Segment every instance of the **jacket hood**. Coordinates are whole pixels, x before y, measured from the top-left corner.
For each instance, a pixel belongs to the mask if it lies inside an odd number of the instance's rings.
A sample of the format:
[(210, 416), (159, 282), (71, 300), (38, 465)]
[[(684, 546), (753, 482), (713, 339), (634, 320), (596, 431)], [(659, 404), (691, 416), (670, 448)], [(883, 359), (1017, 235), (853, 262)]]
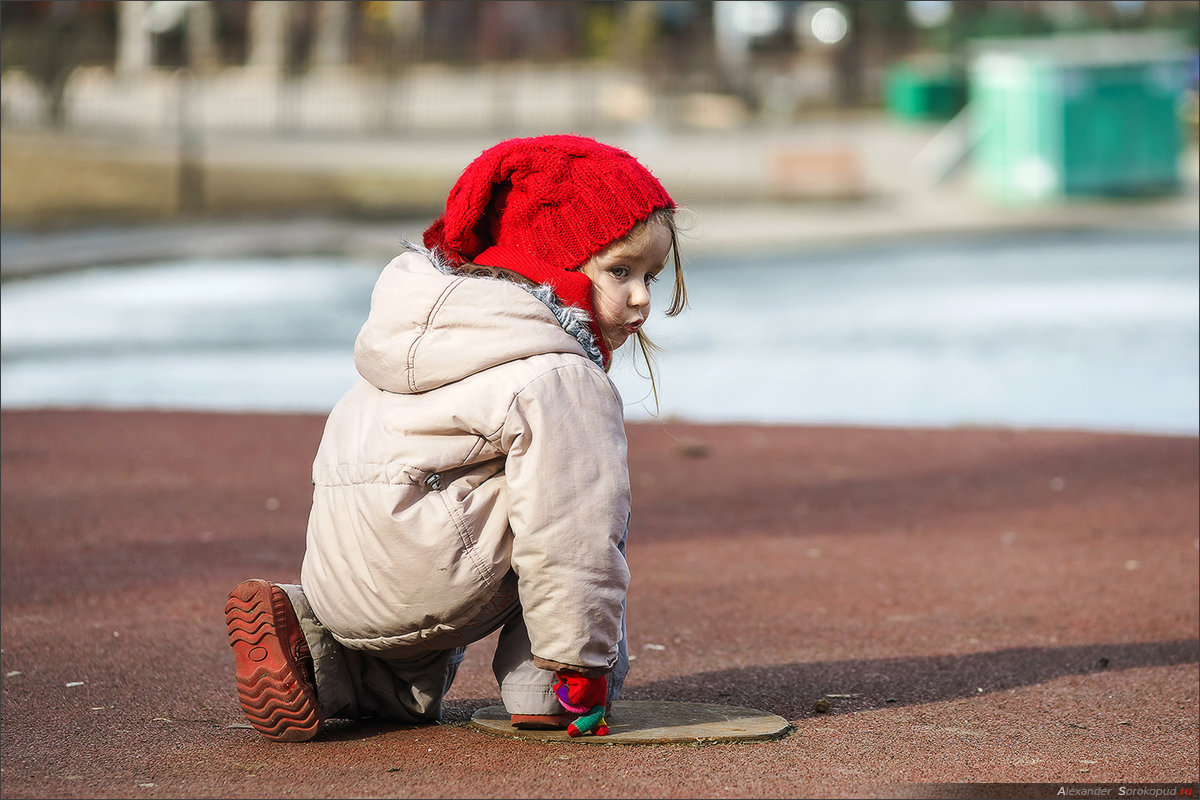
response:
[(580, 309), (560, 303), (549, 286), (527, 287), (497, 278), (455, 274), (429, 252), (407, 244), (408, 249), (385, 266), (372, 292), (370, 312), (355, 342), (355, 365), (361, 376), (379, 389), (405, 395), (431, 390), (502, 363), (545, 353), (577, 353), (602, 367), (603, 357), (588, 326), (589, 316)]

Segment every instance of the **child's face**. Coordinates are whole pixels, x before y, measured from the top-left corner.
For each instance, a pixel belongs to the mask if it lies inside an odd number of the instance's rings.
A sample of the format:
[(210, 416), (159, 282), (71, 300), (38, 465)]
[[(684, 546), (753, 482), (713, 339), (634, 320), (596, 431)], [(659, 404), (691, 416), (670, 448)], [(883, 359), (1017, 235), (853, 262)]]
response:
[(613, 243), (579, 268), (593, 283), (593, 299), (598, 325), (610, 350), (615, 351), (644, 324), (649, 314), (651, 295), (651, 286), (665, 267), (671, 246), (671, 233), (664, 224), (655, 222), (635, 229), (633, 233)]

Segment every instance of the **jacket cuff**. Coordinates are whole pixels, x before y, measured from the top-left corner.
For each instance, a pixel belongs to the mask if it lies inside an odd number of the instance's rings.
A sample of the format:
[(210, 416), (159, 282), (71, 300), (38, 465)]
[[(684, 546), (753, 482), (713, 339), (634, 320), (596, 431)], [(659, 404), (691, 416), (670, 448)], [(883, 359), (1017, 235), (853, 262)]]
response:
[(562, 671), (571, 671), (582, 675), (589, 678), (596, 678), (604, 676), (611, 672), (612, 667), (583, 667), (545, 659), (537, 656), (533, 656), (534, 665), (539, 668), (555, 672)]

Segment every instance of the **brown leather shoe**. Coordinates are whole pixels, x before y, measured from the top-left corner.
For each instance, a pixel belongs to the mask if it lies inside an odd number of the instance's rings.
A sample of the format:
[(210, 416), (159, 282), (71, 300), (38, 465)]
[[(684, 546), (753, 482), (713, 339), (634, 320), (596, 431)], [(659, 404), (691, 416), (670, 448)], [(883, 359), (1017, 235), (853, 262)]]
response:
[(513, 728), (528, 730), (552, 730), (565, 729), (574, 720), (577, 715), (565, 714), (529, 715), (512, 714), (511, 719), (511, 724)]
[(250, 579), (233, 588), (226, 606), (226, 618), (230, 644), (234, 651), (237, 691), (242, 708), (252, 725), (269, 739), (284, 742), (308, 741), (318, 733), (322, 720), (322, 713), (316, 697), (311, 656), (297, 617), (283, 588), (264, 580)]

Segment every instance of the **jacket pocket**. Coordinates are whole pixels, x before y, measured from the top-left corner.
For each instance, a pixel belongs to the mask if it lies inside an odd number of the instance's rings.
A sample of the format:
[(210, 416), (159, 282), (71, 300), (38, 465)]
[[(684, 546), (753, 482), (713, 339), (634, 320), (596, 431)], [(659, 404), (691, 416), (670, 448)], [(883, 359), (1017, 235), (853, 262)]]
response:
[(427, 492), (427, 502), (437, 503), (444, 511), (464, 559), (469, 563), (482, 583), (490, 589), (496, 587), (503, 573), (494, 569), (494, 561), (491, 555), (480, 553), (477, 527), (463, 512), (464, 505), (474, 490), (470, 476), (471, 469), (429, 473), (422, 482)]

